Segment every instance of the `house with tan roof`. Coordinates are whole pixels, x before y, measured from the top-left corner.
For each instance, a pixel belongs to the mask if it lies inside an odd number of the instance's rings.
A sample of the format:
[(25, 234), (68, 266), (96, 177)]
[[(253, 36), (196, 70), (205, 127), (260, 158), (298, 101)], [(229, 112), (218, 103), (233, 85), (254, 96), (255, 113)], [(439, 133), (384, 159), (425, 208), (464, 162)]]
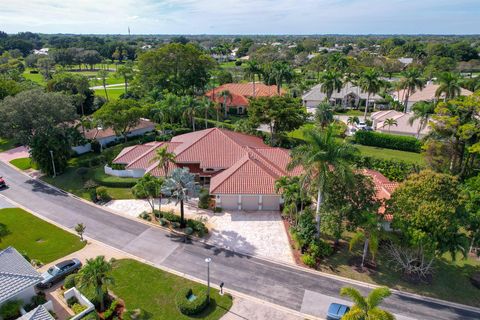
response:
[[(411, 110), (412, 106), (416, 103), (422, 101), (433, 102), (444, 99), (445, 95), (443, 94), (438, 97), (436, 96), (436, 92), (440, 85), (431, 83), (428, 83), (422, 90), (418, 90), (411, 94), (408, 99), (407, 112)], [(401, 90), (393, 93), (394, 99), (401, 102), (405, 102), (407, 91), (405, 90)], [(472, 92), (466, 89), (462, 88), (460, 94), (462, 96), (469, 96), (473, 94)]]
[(158, 167), (158, 162), (153, 161), (157, 149), (165, 147), (176, 155), (176, 164), (171, 167), (189, 168), (190, 172), (195, 174), (199, 182), (209, 188), (210, 194), (214, 196), (217, 206), (227, 210), (245, 210), (249, 211), (270, 210), (279, 210), (282, 201), (280, 196), (276, 194), (274, 186), (277, 179), (283, 176), (293, 176), (301, 173), (301, 168), (295, 168), (292, 172), (286, 169), (290, 159), (289, 150), (271, 147), (265, 144), (261, 138), (218, 128), (213, 128), (172, 137), (170, 142), (153, 142), (124, 148), (112, 163), (125, 167), (121, 170), (115, 170), (106, 166), (105, 173), (112, 175), (134, 177), (140, 177), (147, 173), (157, 176), (165, 176), (163, 169)]
[[(421, 128), (421, 121), (418, 119), (414, 120), (411, 125), (409, 121), (413, 114), (412, 112), (406, 113), (400, 112), (393, 110), (385, 110), (372, 113), (370, 117), (372, 121), (372, 128), (377, 131), (384, 133), (396, 134), (400, 135), (413, 136), (419, 138), (426, 136), (431, 130), (430, 126), (425, 126), (425, 128)], [(394, 119), (398, 124), (390, 127), (389, 127), (386, 122), (387, 119)]]
[[(210, 100), (223, 105), (226, 98), (221, 93), (227, 91), (231, 94), (226, 99), (227, 112), (234, 112), (238, 114), (243, 114), (248, 107), (249, 99), (255, 97), (269, 97), (278, 95), (277, 87), (274, 85), (266, 85), (262, 83), (230, 83), (224, 84), (209, 91), (205, 94)], [(286, 93), (282, 90), (280, 90), (280, 96)]]

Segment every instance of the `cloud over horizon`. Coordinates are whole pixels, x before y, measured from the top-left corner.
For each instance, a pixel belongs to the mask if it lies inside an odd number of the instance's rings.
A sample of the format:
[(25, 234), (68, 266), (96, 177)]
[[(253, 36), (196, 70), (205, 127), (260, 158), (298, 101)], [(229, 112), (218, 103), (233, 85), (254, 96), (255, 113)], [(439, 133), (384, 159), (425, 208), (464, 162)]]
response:
[(476, 0), (329, 0), (118, 0), (65, 0), (61, 1), (39, 0), (2, 0), (2, 9), (0, 13), (0, 29), (9, 33), (28, 31), (45, 33), (126, 34), (129, 26), (133, 34), (476, 34), (480, 33), (480, 1)]

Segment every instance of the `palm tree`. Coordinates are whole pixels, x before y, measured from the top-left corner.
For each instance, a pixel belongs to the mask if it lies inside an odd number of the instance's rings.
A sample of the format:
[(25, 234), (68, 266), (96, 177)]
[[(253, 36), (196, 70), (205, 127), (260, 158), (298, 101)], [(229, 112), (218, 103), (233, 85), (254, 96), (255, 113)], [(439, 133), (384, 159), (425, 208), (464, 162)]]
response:
[(374, 262), (376, 254), (378, 251), (379, 239), (380, 239), (382, 230), (379, 223), (377, 213), (366, 213), (365, 218), (363, 222), (351, 239), (349, 243), (349, 250), (351, 251), (355, 246), (361, 242), (364, 244), (362, 256), (361, 268), (363, 269), (366, 258), (369, 251)]
[(438, 80), (439, 86), (434, 94), (438, 99), (444, 93), (444, 101), (455, 98), (455, 97), (460, 96), (461, 92), (460, 78), (457, 74), (449, 72), (444, 72), (439, 75)]
[(305, 132), (305, 136), (309, 144), (299, 146), (292, 150), (292, 159), (287, 168), (291, 170), (298, 166), (302, 166), (306, 172), (307, 178), (311, 181), (310, 185), (314, 185), (318, 188), (317, 193), (316, 220), (317, 226), (317, 236), (320, 236), (320, 208), (323, 203), (324, 195), (327, 187), (326, 183), (329, 175), (335, 173), (347, 180), (352, 180), (352, 170), (349, 164), (353, 158), (356, 149), (344, 141), (337, 140), (334, 134), (334, 129), (333, 125), (329, 125), (326, 130), (321, 131), (309, 130)]
[(373, 289), (366, 298), (362, 296), (360, 292), (356, 289), (351, 287), (345, 287), (340, 290), (340, 296), (347, 296), (351, 298), (354, 304), (351, 308), (341, 319), (346, 320), (395, 320), (394, 315), (387, 311), (380, 309), (379, 306), (385, 298), (391, 295), (390, 289), (386, 287), (381, 287)]
[(96, 296), (100, 304), (100, 311), (105, 310), (104, 306), (105, 298), (108, 293), (108, 286), (114, 282), (113, 278), (109, 275), (111, 270), (112, 270), (112, 266), (110, 262), (106, 261), (104, 256), (98, 256), (93, 259), (87, 259), (85, 266), (81, 270), (78, 275), (79, 289), (93, 288)]
[(177, 204), (180, 203), (181, 221), (179, 226), (183, 229), (186, 225), (184, 217), (184, 201), (188, 201), (189, 194), (194, 194), (198, 193), (199, 189), (198, 185), (195, 181), (195, 175), (190, 173), (188, 168), (177, 168), (173, 170), (173, 171), (171, 176), (166, 179), (162, 188), (162, 192), (169, 196), (175, 197), (177, 201)]
[(131, 79), (133, 79), (134, 75), (133, 63), (131, 61), (127, 61), (125, 64), (117, 68), (116, 75), (122, 78), (123, 78), (125, 87), (125, 93), (128, 93), (128, 84)]
[(425, 86), (425, 81), (421, 77), (421, 71), (416, 68), (410, 68), (403, 72), (402, 78), (400, 82), (400, 88), (405, 89), (404, 108), (404, 112), (408, 112), (408, 103), (410, 95), (414, 93), (417, 89), (422, 90)]
[(339, 72), (333, 71), (326, 71), (321, 74), (320, 77), (321, 88), (320, 89), (325, 95), (326, 93), (326, 99), (330, 104), (330, 99), (334, 91), (340, 92), (340, 91), (343, 87), (343, 83), (341, 74)]
[(349, 67), (349, 63), (345, 55), (340, 53), (333, 53), (328, 56), (327, 64), (327, 68), (339, 72), (344, 72)]
[(322, 102), (316, 107), (315, 114), (315, 118), (322, 129), (323, 129), (328, 125), (333, 122), (334, 119), (333, 114), (333, 110), (332, 106), (328, 103), (326, 102)]
[(350, 116), (347, 120), (347, 125), (354, 126), (360, 122), (359, 118), (356, 116)]
[(288, 83), (293, 79), (294, 75), (292, 68), (286, 63), (284, 62), (275, 62), (272, 66), (272, 70), (275, 80), (277, 87), (277, 94), (280, 95), (281, 91), (281, 87), (284, 80)]
[(212, 100), (206, 97), (204, 97), (201, 102), (201, 105), (203, 109), (204, 113), (205, 129), (209, 128), (208, 127), (208, 117), (212, 110), (215, 104)]
[(183, 99), (183, 103), (185, 107), (183, 114), (184, 118), (185, 118), (191, 123), (193, 132), (194, 131), (196, 131), (195, 123), (195, 119), (197, 112), (199, 108), (199, 104), (197, 100), (193, 97), (191, 96), (187, 96)]
[(96, 76), (101, 82), (104, 89), (105, 94), (107, 102), (109, 101), (107, 87), (106, 89), (107, 84), (107, 81), (106, 81), (109, 76), (109, 72), (106, 70), (102, 69), (98, 71)]
[(379, 92), (383, 85), (379, 72), (373, 68), (369, 68), (362, 73), (358, 81), (359, 86), (363, 92), (367, 92), (367, 97), (364, 116), (364, 120), (366, 120), (368, 112), (368, 107), (371, 95), (375, 95)]
[[(232, 99), (232, 96), (229, 90), (224, 90), (219, 93), (219, 96), (223, 97), (223, 103), (224, 113), (224, 117), (226, 118), (228, 114), (228, 104), (229, 100), (231, 103)], [(217, 115), (217, 122), (218, 120), (218, 113)]]
[(250, 78), (251, 78), (253, 84), (253, 88), (252, 97), (256, 97), (256, 85), (255, 87), (256, 76), (261, 74), (262, 71), (260, 65), (254, 60), (249, 60), (251, 61), (247, 61), (246, 66), (244, 69), (245, 75)]
[(384, 121), (384, 125), (387, 125), (388, 126), (388, 130), (390, 133), (391, 127), (392, 126), (398, 126), (398, 122), (394, 119), (392, 118), (388, 118)]
[(435, 107), (434, 103), (421, 101), (414, 104), (412, 108), (413, 114), (409, 119), (409, 124), (412, 126), (415, 120), (419, 119), (420, 121), (419, 125), (417, 129), (417, 133), (416, 137), (419, 138), (420, 136), (420, 132), (424, 129), (425, 129), (428, 124), (430, 118), (434, 113)]
[(167, 177), (168, 177), (170, 166), (176, 163), (175, 161), (176, 157), (175, 153), (169, 152), (166, 146), (165, 147), (161, 147), (156, 149), (156, 155), (152, 158), (151, 163), (158, 161), (158, 165), (157, 166), (158, 168), (163, 170), (166, 178)]

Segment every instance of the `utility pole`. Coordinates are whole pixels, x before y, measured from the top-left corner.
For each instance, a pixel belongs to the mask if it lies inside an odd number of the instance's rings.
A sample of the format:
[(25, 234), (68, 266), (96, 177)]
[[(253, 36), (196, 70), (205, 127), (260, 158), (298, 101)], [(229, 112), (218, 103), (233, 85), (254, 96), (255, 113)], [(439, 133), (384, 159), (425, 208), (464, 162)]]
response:
[(52, 150), (48, 151), (50, 152), (52, 162), (53, 172), (53, 178), (57, 177), (56, 176), (56, 170), (54, 161), (53, 152)]

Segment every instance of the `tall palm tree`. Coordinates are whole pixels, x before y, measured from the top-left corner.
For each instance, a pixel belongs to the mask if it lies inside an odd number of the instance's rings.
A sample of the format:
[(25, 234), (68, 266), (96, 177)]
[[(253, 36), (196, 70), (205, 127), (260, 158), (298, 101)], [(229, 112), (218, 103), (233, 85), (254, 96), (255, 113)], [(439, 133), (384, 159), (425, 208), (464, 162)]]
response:
[(333, 122), (334, 119), (333, 114), (333, 110), (332, 106), (328, 103), (326, 102), (322, 102), (316, 107), (315, 112), (315, 118), (322, 129), (323, 129), (328, 125)]
[(353, 175), (350, 163), (353, 159), (356, 149), (344, 141), (337, 140), (334, 134), (334, 129), (333, 125), (329, 125), (326, 130), (320, 131), (310, 130), (305, 132), (305, 136), (307, 140), (308, 144), (299, 146), (292, 150), (292, 159), (287, 168), (291, 170), (298, 166), (302, 166), (306, 172), (306, 175), (311, 182), (310, 185), (314, 185), (318, 188), (317, 193), (316, 218), (317, 228), (317, 236), (320, 236), (320, 209), (323, 203), (325, 191), (328, 188), (327, 183), (329, 174), (335, 173), (347, 180), (351, 180)]
[(358, 117), (356, 116), (350, 116), (347, 120), (347, 125), (353, 126), (359, 123), (360, 121)]
[(398, 126), (398, 121), (393, 118), (388, 118), (384, 121), (384, 125), (387, 125), (388, 126), (388, 130), (390, 133), (391, 127), (392, 126)]
[[(228, 102), (231, 102), (232, 100), (232, 95), (229, 90), (224, 90), (219, 93), (219, 94), (223, 99), (224, 117), (226, 118), (228, 115)], [(218, 113), (217, 115), (217, 122), (218, 120)]]
[(125, 89), (125, 93), (128, 93), (128, 85), (129, 81), (133, 79), (134, 75), (133, 62), (129, 61), (128, 60), (125, 64), (118, 67), (116, 72), (117, 76), (123, 78), (124, 82)]
[(260, 76), (260, 75), (262, 71), (261, 67), (257, 61), (253, 60), (249, 60), (248, 62), (247, 60), (246, 66), (244, 69), (245, 75), (251, 79), (253, 84), (253, 88), (252, 97), (256, 97), (256, 84), (255, 86), (256, 80), (256, 76)]
[(204, 113), (205, 129), (209, 128), (208, 127), (208, 118), (212, 111), (214, 107), (215, 103), (210, 99), (206, 97), (203, 97), (202, 101), (201, 99), (201, 105), (203, 109)]
[(334, 91), (340, 92), (340, 91), (343, 87), (342, 75), (339, 72), (335, 71), (326, 71), (321, 74), (320, 77), (321, 88), (320, 89), (326, 96), (327, 102), (331, 103), (330, 102), (331, 97)]
[(460, 84), (461, 79), (457, 74), (450, 72), (443, 72), (438, 76), (438, 80), (439, 86), (436, 91), (435, 95), (437, 99), (444, 93), (444, 101), (455, 98), (455, 97), (460, 96), (462, 88)]
[(277, 94), (280, 95), (281, 91), (281, 87), (284, 80), (288, 83), (293, 79), (294, 75), (292, 68), (286, 63), (284, 62), (275, 62), (272, 66), (272, 70), (275, 80), (277, 87)]
[(184, 108), (185, 106), (184, 112), (183, 114), (186, 119), (191, 123), (193, 132), (194, 131), (196, 131), (195, 120), (196, 115), (199, 110), (199, 104), (197, 100), (194, 97), (190, 96), (186, 96), (183, 100)]
[(400, 88), (405, 89), (404, 104), (404, 112), (408, 112), (408, 103), (410, 95), (414, 93), (417, 90), (422, 90), (425, 86), (425, 81), (421, 77), (422, 75), (419, 69), (415, 68), (410, 68), (402, 73), (402, 77), (400, 81)]
[(98, 71), (96, 76), (101, 82), (104, 89), (105, 94), (107, 102), (109, 101), (108, 92), (106, 87), (107, 85), (107, 81), (106, 81), (109, 76), (109, 72), (106, 70), (102, 69)]
[(361, 242), (364, 244), (363, 249), (361, 267), (363, 269), (365, 261), (367, 257), (367, 253), (370, 252), (373, 261), (374, 260), (377, 252), (382, 230), (379, 222), (377, 213), (366, 213), (365, 218), (363, 222), (349, 242), (349, 250), (351, 251), (355, 246)]
[(349, 67), (349, 63), (346, 56), (344, 54), (340, 53), (333, 53), (328, 56), (327, 64), (327, 68), (339, 72), (345, 72), (348, 67)]
[(370, 100), (370, 96), (378, 93), (381, 89), (383, 85), (383, 81), (380, 79), (380, 75), (378, 71), (373, 68), (369, 68), (362, 73), (358, 81), (358, 84), (362, 91), (367, 93), (367, 97), (364, 116), (364, 120), (366, 120), (368, 112), (368, 107)]
[(94, 290), (96, 297), (99, 301), (100, 305), (100, 311), (103, 311), (105, 308), (105, 299), (108, 292), (108, 286), (114, 283), (114, 279), (110, 275), (110, 271), (112, 270), (112, 266), (110, 262), (106, 261), (104, 256), (98, 256), (92, 259), (87, 259), (86, 263), (79, 273), (77, 280), (79, 284), (80, 289), (90, 288)]
[(420, 136), (420, 132), (427, 126), (431, 116), (434, 114), (435, 106), (433, 102), (425, 102), (421, 101), (414, 104), (412, 108), (413, 114), (408, 120), (410, 125), (412, 126), (415, 121), (415, 120), (419, 119), (420, 122), (417, 131), (416, 137), (419, 138)]
[(173, 196), (177, 200), (177, 204), (180, 203), (181, 220), (180, 225), (183, 229), (186, 225), (184, 217), (184, 202), (188, 200), (190, 194), (194, 194), (198, 193), (199, 189), (198, 185), (195, 181), (195, 175), (190, 173), (188, 168), (177, 168), (173, 170), (173, 171), (171, 176), (166, 179), (162, 188), (162, 192), (169, 196)]
[(158, 161), (158, 168), (163, 170), (166, 178), (167, 177), (168, 177), (170, 166), (176, 163), (176, 157), (175, 153), (171, 152), (169, 152), (166, 146), (165, 147), (161, 147), (156, 149), (156, 153), (155, 155), (150, 162), (152, 163)]
[(354, 304), (349, 311), (341, 319), (346, 320), (395, 320), (394, 315), (387, 311), (380, 309), (379, 306), (385, 298), (391, 295), (390, 289), (386, 287), (381, 287), (373, 289), (366, 298), (362, 296), (360, 292), (356, 289), (351, 287), (345, 287), (340, 290), (340, 296), (347, 296), (351, 298)]

